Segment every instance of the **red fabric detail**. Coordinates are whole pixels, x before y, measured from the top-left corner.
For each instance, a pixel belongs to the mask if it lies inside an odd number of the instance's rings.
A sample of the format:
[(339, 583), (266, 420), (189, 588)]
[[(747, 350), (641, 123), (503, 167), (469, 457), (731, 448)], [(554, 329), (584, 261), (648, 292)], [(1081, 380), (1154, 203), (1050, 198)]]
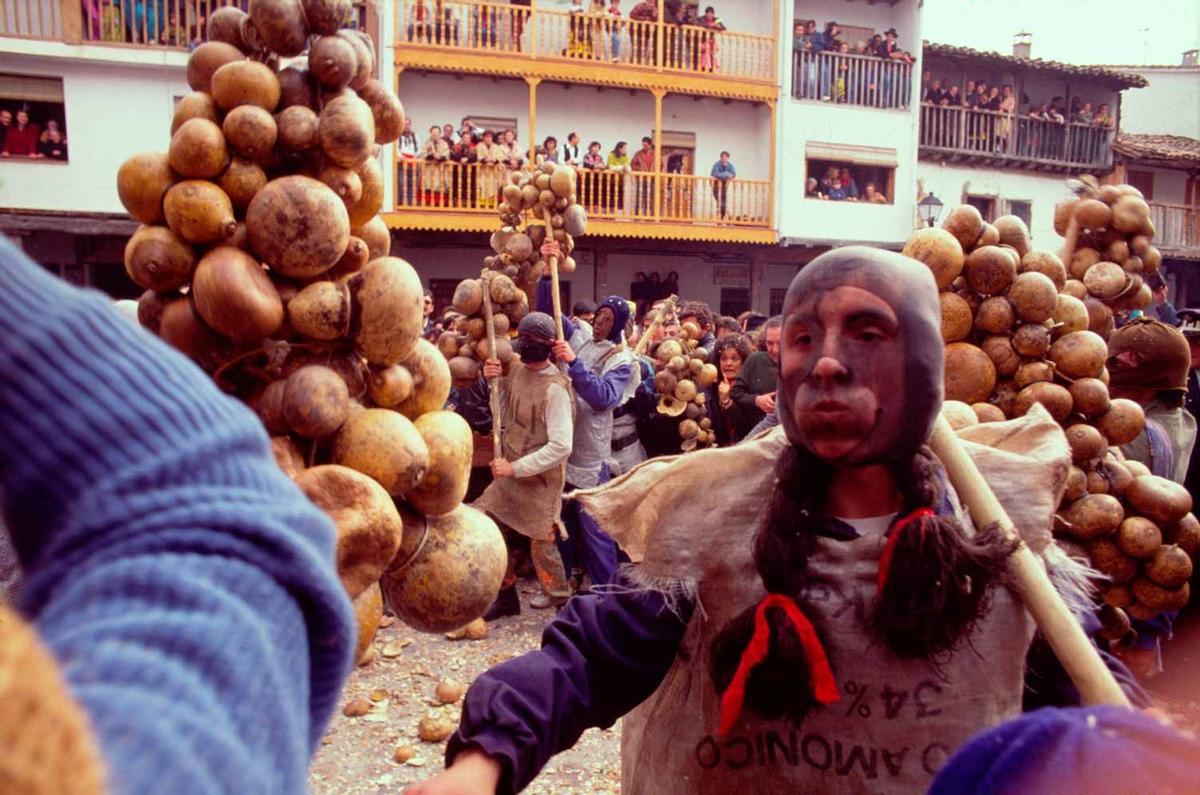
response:
[(891, 562), (898, 539), (907, 526), (927, 518), (933, 518), (936, 514), (931, 508), (921, 508), (909, 514), (894, 525), (888, 537), (880, 559), (877, 576), (877, 593), (882, 594), (886, 583)]
[(721, 697), (721, 717), (717, 734), (722, 737), (732, 729), (742, 709), (748, 677), (752, 669), (766, 658), (769, 650), (770, 631), (766, 618), (766, 610), (773, 607), (782, 609), (797, 631), (809, 665), (814, 698), (818, 703), (829, 704), (839, 701), (840, 694), (823, 646), (814, 628), (792, 598), (779, 594), (768, 594), (756, 607), (753, 636), (742, 655), (733, 679)]

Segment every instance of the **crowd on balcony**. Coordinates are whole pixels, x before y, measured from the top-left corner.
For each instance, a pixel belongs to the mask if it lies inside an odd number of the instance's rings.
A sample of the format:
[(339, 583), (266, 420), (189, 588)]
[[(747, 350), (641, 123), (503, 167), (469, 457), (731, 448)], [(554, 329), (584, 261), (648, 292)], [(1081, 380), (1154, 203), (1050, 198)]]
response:
[[(655, 179), (650, 175), (663, 174), (661, 209), (672, 218), (687, 215), (694, 178), (683, 174), (684, 158), (677, 153), (663, 153), (656, 161), (653, 137), (643, 136), (638, 149), (631, 154), (627, 140), (618, 140), (609, 149), (596, 139), (583, 146), (577, 132), (569, 132), (561, 146), (557, 137), (548, 135), (536, 150), (534, 163), (529, 163), (529, 150), (518, 143), (515, 129), (483, 130), (468, 118), (457, 131), (452, 123), (431, 125), (422, 137), (408, 118), (398, 143), (400, 158), (398, 201), (401, 206), (470, 208), (495, 208), (511, 172), (544, 162), (576, 167), (580, 175), (578, 182), (579, 201), (587, 210), (641, 216), (653, 214)], [(738, 176), (730, 153), (724, 150), (709, 171), (709, 183), (717, 219), (727, 218), (730, 185)]]
[[(404, 33), (407, 42), (460, 47), (465, 37), (469, 45), (486, 49), (519, 52), (527, 51), (533, 46), (525, 39), (532, 11), (529, 0), (511, 0), (508, 7), (495, 3), (483, 5), (442, 0), (411, 0), (407, 7)], [(621, 0), (573, 0), (568, 12), (566, 45), (559, 54), (571, 58), (653, 65), (663, 59), (654, 25), (659, 21), (658, 0), (643, 0), (634, 4), (624, 16)], [(665, 66), (712, 72), (720, 70), (719, 33), (727, 29), (713, 6), (707, 6), (701, 15), (693, 6), (679, 0), (664, 0), (663, 21), (670, 27), (662, 44), (666, 51)]]
[(0, 157), (7, 159), (16, 158), (62, 161), (67, 161), (67, 142), (61, 122), (56, 118), (49, 116), (39, 121), (34, 118), (31, 107), (26, 104), (10, 105), (0, 105)]
[(877, 69), (880, 62), (911, 66), (915, 61), (913, 55), (899, 46), (898, 33), (894, 27), (852, 43), (844, 38), (842, 29), (836, 21), (827, 22), (822, 30), (818, 30), (816, 20), (795, 20), (793, 35), (793, 48), (800, 66), (794, 90), (798, 97), (838, 103), (865, 104), (887, 107), (901, 107), (907, 105), (911, 87), (911, 69), (900, 67), (893, 69)]
[[(80, 0), (86, 40), (170, 47), (186, 47), (190, 50), (207, 40), (207, 16), (220, 7), (235, 6), (248, 11), (250, 0)], [(345, 22), (346, 26), (355, 27), (361, 24), (364, 2), (355, 2)]]
[[(954, 80), (937, 78), (927, 72), (923, 76), (922, 102), (928, 107), (947, 110), (935, 110), (930, 118), (946, 130), (945, 143), (951, 146), (996, 153), (1014, 153), (1020, 156), (1047, 159), (1068, 159), (1074, 162), (1095, 162), (1103, 160), (1105, 148), (1111, 141), (1116, 122), (1107, 103), (1093, 103), (1079, 96), (1072, 97), (1069, 106), (1063, 96), (1053, 96), (1049, 102), (1035, 102), (1023, 93), (1018, 102), (1011, 84), (990, 84), (984, 79), (964, 80), (962, 90)], [(958, 128), (959, 107), (967, 113), (960, 132)], [(965, 139), (959, 143), (960, 133)]]

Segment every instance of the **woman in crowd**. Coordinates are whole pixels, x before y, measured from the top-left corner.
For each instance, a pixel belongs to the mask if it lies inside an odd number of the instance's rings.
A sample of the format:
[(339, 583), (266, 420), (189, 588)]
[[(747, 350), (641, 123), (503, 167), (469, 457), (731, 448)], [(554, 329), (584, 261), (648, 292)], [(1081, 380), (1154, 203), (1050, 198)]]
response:
[(39, 142), (37, 152), (37, 157), (55, 160), (64, 161), (68, 160), (67, 147), (60, 134), (57, 130), (51, 130), (43, 135), (43, 139)]
[(714, 8), (710, 6), (705, 9), (704, 16), (700, 19), (700, 24), (706, 31), (700, 47), (700, 66), (703, 71), (714, 72), (719, 70), (717, 33), (726, 29), (722, 20), (716, 16)]
[(0, 156), (18, 156), (33, 157), (37, 156), (37, 147), (41, 130), (37, 124), (32, 123), (27, 109), (23, 108), (17, 111), (15, 115), (15, 123), (5, 130), (3, 149)]
[(458, 140), (451, 149), (451, 159), (456, 164), (457, 182), (454, 196), (452, 202), (455, 207), (474, 206), (476, 199), (476, 164), (478, 159), (474, 137), (471, 131), (463, 129)]
[(478, 200), (481, 207), (495, 207), (501, 187), (501, 170), (499, 165), (502, 158), (502, 151), (499, 144), (495, 142), (494, 133), (490, 130), (485, 130), (482, 134), (482, 140), (475, 148), (480, 173), (479, 178)]
[(751, 353), (750, 342), (741, 334), (728, 334), (717, 339), (713, 354), (719, 370), (718, 382), (706, 389), (706, 404), (718, 445), (723, 446), (735, 444), (743, 438), (753, 425), (753, 418), (747, 418), (732, 399), (731, 391), (745, 361)]
[(863, 200), (869, 203), (873, 203), (888, 204), (888, 198), (878, 191), (874, 182), (868, 182), (865, 187)]
[(547, 136), (538, 152), (538, 156), (539, 162), (548, 162), (557, 164), (561, 161), (556, 138), (552, 136)]
[[(630, 164), (627, 149), (627, 142), (619, 140), (613, 150), (609, 153), (606, 164), (609, 173), (604, 176), (606, 184), (604, 189), (600, 190), (601, 200), (607, 207), (612, 207), (615, 203), (615, 209), (619, 210), (623, 209), (624, 183), (624, 175), (630, 171)], [(608, 202), (603, 201), (605, 196), (610, 197)]]
[(433, 125), (429, 130), (430, 134), (423, 147), (423, 155), (425, 162), (423, 170), (423, 182), (427, 206), (439, 206), (444, 203), (447, 186), (446, 164), (450, 158), (450, 147), (442, 136), (441, 126)]
[(500, 190), (502, 190), (512, 172), (520, 169), (524, 164), (526, 159), (522, 150), (516, 141), (516, 134), (514, 130), (508, 129), (503, 132), (499, 146), (501, 163), (503, 167), (501, 171)]
[(995, 145), (997, 153), (1007, 149), (1012, 127), (1012, 118), (1016, 109), (1016, 103), (1012, 85), (1003, 85), (998, 111), (1003, 114), (997, 121), (997, 135)]

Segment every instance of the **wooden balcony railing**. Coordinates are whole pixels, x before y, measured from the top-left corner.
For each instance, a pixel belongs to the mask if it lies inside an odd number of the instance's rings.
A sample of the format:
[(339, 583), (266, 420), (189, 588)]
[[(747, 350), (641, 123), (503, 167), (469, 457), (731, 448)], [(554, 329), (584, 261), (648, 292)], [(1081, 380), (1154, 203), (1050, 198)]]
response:
[(927, 150), (974, 158), (983, 158), (1080, 170), (1091, 168), (1104, 169), (1111, 165), (1112, 129), (1085, 124), (1063, 123), (1027, 118), (1001, 112), (935, 105), (921, 103), (920, 148)]
[(664, 71), (694, 73), (772, 83), (776, 75), (773, 37), (614, 17), (603, 14), (581, 13), (476, 0), (397, 0), (397, 45), (455, 49), (513, 57), (641, 67)]
[(1162, 248), (1172, 249), (1200, 247), (1200, 208), (1185, 205), (1150, 201), (1151, 219), (1156, 229), (1155, 244)]
[(795, 50), (793, 54), (792, 91), (794, 97), (835, 103), (878, 108), (907, 109), (911, 106), (912, 84), (912, 64), (869, 55)]
[[(771, 182), (766, 180), (749, 180), (737, 178), (724, 182), (705, 176), (659, 173), (579, 170), (576, 195), (592, 219), (738, 226), (762, 228), (770, 227)], [(495, 213), (501, 190), (512, 171), (504, 166), (402, 159), (397, 162), (396, 211)]]
[[(187, 50), (206, 40), (207, 20), (215, 10), (225, 6), (236, 6), (246, 10), (250, 0), (0, 0), (0, 36), (98, 44), (121, 45), (145, 48)], [(355, 0), (347, 25), (366, 28), (366, 0)]]

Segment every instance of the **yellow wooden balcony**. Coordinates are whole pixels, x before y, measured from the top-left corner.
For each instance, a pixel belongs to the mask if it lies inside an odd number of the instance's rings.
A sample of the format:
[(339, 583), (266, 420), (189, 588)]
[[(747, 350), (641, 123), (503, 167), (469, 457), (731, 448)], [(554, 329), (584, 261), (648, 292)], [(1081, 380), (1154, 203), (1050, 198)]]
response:
[[(778, 240), (771, 219), (771, 181), (735, 178), (724, 183), (706, 176), (661, 173), (579, 170), (577, 198), (589, 215), (588, 235), (595, 236), (735, 242), (771, 244)], [(492, 232), (498, 227), (497, 208), (501, 189), (512, 172), (504, 166), (401, 159), (396, 167), (395, 206), (384, 218), (392, 228), (440, 231)]]
[(560, 10), (472, 0), (396, 0), (396, 67), (548, 79), (761, 101), (777, 98), (775, 37), (613, 17), (592, 12), (572, 13)]

